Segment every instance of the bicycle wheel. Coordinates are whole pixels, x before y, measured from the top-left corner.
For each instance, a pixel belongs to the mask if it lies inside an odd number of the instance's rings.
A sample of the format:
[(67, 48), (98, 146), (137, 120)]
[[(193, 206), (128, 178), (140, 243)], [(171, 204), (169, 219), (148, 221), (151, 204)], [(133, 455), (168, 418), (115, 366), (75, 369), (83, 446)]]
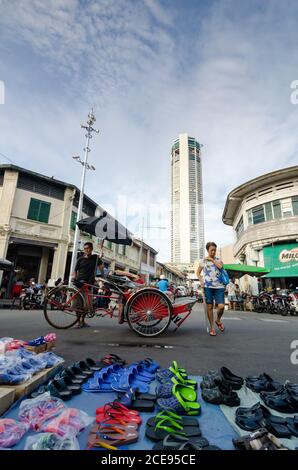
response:
[(79, 291), (75, 288), (66, 286), (59, 286), (59, 287), (52, 289), (45, 298), (44, 305), (44, 314), (45, 318), (50, 325), (57, 329), (67, 329), (73, 326), (78, 322), (80, 317), (84, 312), (84, 299), (80, 292), (72, 301), (71, 298)]
[(128, 323), (131, 329), (139, 335), (146, 337), (154, 337), (162, 334), (170, 324), (172, 311), (172, 306), (168, 297), (158, 290), (147, 288), (148, 289), (143, 289), (135, 293), (129, 300), (126, 307), (126, 315)]

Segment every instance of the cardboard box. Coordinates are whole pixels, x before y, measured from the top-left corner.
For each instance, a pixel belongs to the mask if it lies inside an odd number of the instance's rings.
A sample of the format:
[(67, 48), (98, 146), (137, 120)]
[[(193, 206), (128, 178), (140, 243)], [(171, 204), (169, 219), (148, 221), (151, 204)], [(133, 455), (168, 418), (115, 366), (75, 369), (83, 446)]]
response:
[(39, 353), (45, 352), (47, 348), (47, 344), (46, 343), (38, 346), (32, 346), (26, 345), (25, 348), (30, 351), (38, 354)]
[(11, 386), (7, 385), (0, 386), (7, 391), (14, 391), (14, 401), (15, 401), (33, 392), (37, 388), (48, 380), (51, 375), (63, 365), (64, 361), (51, 368), (45, 370), (35, 375), (29, 380), (23, 384)]
[(0, 388), (0, 416), (8, 410), (15, 400), (15, 393), (14, 389), (10, 390), (5, 389), (7, 388), (1, 387)]
[(50, 341), (46, 343), (46, 350), (49, 351), (53, 350), (54, 349), (56, 345), (56, 341), (54, 340), (52, 341)]

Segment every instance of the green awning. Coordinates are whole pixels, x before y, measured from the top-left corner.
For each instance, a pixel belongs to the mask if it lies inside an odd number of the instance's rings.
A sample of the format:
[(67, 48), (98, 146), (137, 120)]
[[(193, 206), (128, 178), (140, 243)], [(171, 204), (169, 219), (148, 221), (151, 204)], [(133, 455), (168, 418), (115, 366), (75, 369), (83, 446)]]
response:
[(230, 275), (243, 275), (248, 274), (252, 276), (256, 276), (259, 277), (267, 274), (271, 271), (265, 267), (260, 267), (248, 265), (240, 264), (224, 264), (224, 268), (229, 274)]

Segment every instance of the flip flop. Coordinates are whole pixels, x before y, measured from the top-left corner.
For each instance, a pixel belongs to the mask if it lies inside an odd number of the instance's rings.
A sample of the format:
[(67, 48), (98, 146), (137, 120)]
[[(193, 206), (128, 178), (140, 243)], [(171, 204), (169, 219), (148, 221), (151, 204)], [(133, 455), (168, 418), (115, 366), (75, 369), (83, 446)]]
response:
[(194, 437), (201, 436), (201, 431), (199, 427), (190, 427), (192, 426), (184, 427), (176, 423), (172, 423), (170, 425), (163, 421), (159, 421), (154, 428), (149, 426), (146, 427), (146, 435), (150, 440), (157, 441), (163, 440), (168, 434), (184, 436), (185, 437)]
[(120, 403), (127, 407), (127, 408), (141, 412), (150, 412), (154, 411), (155, 405), (155, 401), (137, 399), (133, 389), (130, 389), (130, 390), (124, 393), (118, 401)]
[(117, 402), (107, 403), (104, 407), (96, 408), (96, 422), (100, 423), (103, 419), (107, 418), (116, 419), (120, 419), (124, 422), (135, 424), (142, 424), (142, 420), (138, 412), (134, 410), (130, 410), (126, 407), (120, 403)]
[(162, 411), (155, 416), (148, 419), (146, 425), (148, 426), (155, 427), (156, 423), (160, 420), (165, 420), (163, 419), (169, 420), (170, 423), (172, 419), (173, 420), (175, 421), (179, 424), (184, 427), (189, 426), (199, 426), (199, 423), (197, 419), (192, 417), (182, 417), (171, 411)]
[(223, 332), (225, 331), (225, 328), (222, 322), (215, 321), (215, 323), (220, 331)]
[(102, 447), (102, 443), (109, 444), (115, 447), (119, 447), (119, 446), (131, 444), (137, 442), (139, 437), (139, 433), (135, 430), (131, 429), (126, 429), (115, 425), (109, 426), (106, 425), (98, 431), (96, 435), (92, 434), (89, 436), (88, 443), (88, 447)]
[(168, 434), (163, 440), (158, 442), (154, 445), (153, 450), (201, 450), (204, 448), (209, 446), (209, 441), (203, 437), (199, 437), (193, 441), (188, 438), (183, 436), (175, 435)]

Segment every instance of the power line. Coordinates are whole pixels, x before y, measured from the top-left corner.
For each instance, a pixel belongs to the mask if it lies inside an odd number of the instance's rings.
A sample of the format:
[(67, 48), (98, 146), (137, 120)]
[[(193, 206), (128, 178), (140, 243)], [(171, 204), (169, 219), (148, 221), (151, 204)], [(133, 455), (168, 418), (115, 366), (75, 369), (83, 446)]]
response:
[(1, 152), (0, 151), (0, 155), (6, 159), (6, 160), (15, 165), (17, 164), (6, 155)]

